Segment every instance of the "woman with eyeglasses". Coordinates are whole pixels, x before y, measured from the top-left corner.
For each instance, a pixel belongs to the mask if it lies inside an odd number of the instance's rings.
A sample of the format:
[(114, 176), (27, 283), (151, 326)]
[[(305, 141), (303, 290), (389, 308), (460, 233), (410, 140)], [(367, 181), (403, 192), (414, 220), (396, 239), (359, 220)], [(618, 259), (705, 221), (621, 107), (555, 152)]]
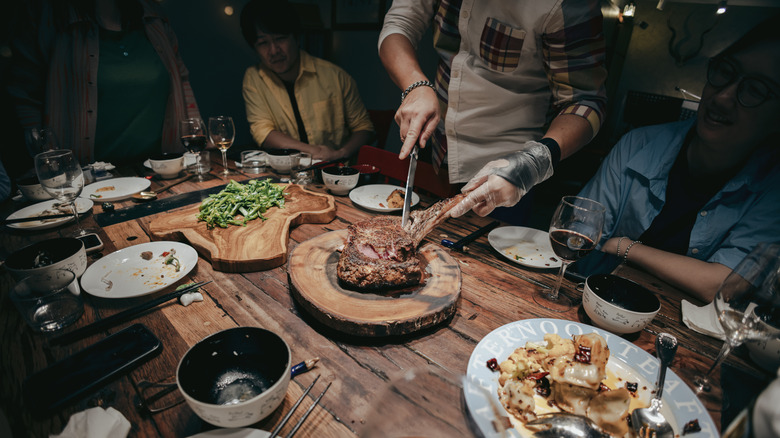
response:
[(607, 211), (601, 250), (613, 254), (704, 301), (711, 302), (719, 286), (731, 270), (760, 242), (780, 241), (780, 31), (780, 15), (760, 24), (709, 62), (706, 81), (696, 119), (636, 129), (624, 136), (607, 157), (595, 176), (579, 194), (605, 204)]

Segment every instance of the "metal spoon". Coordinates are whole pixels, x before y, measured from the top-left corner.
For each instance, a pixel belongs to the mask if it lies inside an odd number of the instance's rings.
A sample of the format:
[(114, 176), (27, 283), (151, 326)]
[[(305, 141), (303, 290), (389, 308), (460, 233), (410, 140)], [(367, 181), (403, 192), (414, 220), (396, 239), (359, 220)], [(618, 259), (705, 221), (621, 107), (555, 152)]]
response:
[(196, 174), (190, 174), (177, 181), (171, 183), (162, 187), (156, 191), (142, 191), (136, 194), (132, 195), (133, 200), (139, 202), (143, 202), (150, 201), (156, 199), (158, 194), (163, 192), (177, 185), (194, 177)]
[(603, 432), (595, 425), (593, 421), (586, 417), (568, 413), (558, 412), (541, 415), (535, 420), (525, 423), (527, 428), (535, 431), (533, 436), (537, 438), (608, 438), (611, 436)]
[(655, 343), (656, 347), (656, 351), (660, 364), (659, 376), (655, 395), (651, 402), (651, 406), (647, 408), (636, 409), (631, 414), (631, 423), (637, 435), (642, 436), (650, 429), (650, 435), (660, 438), (669, 438), (674, 437), (674, 432), (670, 424), (663, 416), (660, 411), (662, 406), (662, 395), (667, 367), (672, 363), (678, 346), (678, 341), (673, 335), (666, 333), (661, 333), (657, 335)]

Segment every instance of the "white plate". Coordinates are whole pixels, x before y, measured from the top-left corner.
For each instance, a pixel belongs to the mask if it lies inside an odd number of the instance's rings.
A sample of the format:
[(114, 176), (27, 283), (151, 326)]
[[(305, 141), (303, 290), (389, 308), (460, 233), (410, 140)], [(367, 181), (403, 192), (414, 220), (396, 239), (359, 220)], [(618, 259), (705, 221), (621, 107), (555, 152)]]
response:
[(125, 177), (123, 178), (115, 178), (104, 180), (90, 184), (83, 189), (81, 196), (83, 198), (89, 199), (95, 202), (103, 202), (123, 200), (150, 187), (151, 183), (148, 179), (135, 177)]
[(547, 232), (531, 228), (512, 226), (496, 228), (488, 234), (488, 239), (491, 246), (503, 256), (514, 262), (527, 267), (538, 268), (557, 268), (561, 266), (560, 258), (554, 252), (551, 246)]
[(247, 428), (234, 428), (230, 429), (216, 429), (196, 434), (187, 438), (266, 438), (270, 436), (269, 432), (263, 430)]
[[(546, 333), (554, 333), (564, 338), (569, 338), (574, 335), (596, 332), (607, 341), (611, 354), (606, 370), (627, 381), (640, 381), (640, 391), (644, 384), (653, 385), (656, 380), (659, 366), (658, 360), (632, 343), (618, 336), (601, 329), (577, 322), (553, 319), (528, 319), (507, 324), (492, 331), (479, 342), (470, 356), (466, 378), (486, 389), (490, 394), (494, 403), (505, 413), (497, 395), (499, 372), (493, 372), (485, 364), (494, 357), (500, 365), (516, 348), (525, 346), (527, 341), (544, 342), (543, 338)], [(664, 404), (662, 413), (672, 425), (676, 436), (680, 436), (686, 422), (697, 419), (702, 430), (694, 436), (700, 438), (718, 437), (717, 429), (709, 414), (693, 392), (670, 368), (667, 373), (662, 397)], [(488, 407), (484, 399), (474, 395), (465, 393), (467, 407), (486, 438), (498, 437), (492, 425)], [(640, 393), (640, 400), (643, 396), (649, 399), (652, 389), (649, 385), (644, 394)], [(509, 434), (515, 436), (521, 434)]]
[[(74, 217), (66, 217), (58, 219), (52, 219), (45, 222), (39, 221), (17, 223), (6, 225), (10, 228), (32, 230), (41, 230), (53, 228), (65, 223), (72, 221)], [(21, 209), (8, 216), (7, 219), (27, 218), (37, 216), (46, 210), (54, 210), (53, 205), (60, 201), (52, 200), (48, 200)], [(94, 204), (93, 202), (87, 199), (77, 198), (76, 203), (78, 213), (82, 215), (91, 210)], [(67, 213), (70, 211), (59, 211), (51, 214)]]
[[(356, 204), (366, 209), (377, 212), (386, 213), (399, 211), (403, 208), (390, 208), (386, 206), (387, 202), (387, 197), (395, 190), (399, 189), (403, 191), (405, 188), (392, 185), (379, 184), (362, 186), (354, 189), (349, 193), (350, 199)], [(418, 195), (413, 192), (411, 205), (412, 207), (418, 204), (420, 199)]]
[[(104, 298), (127, 298), (147, 295), (161, 290), (185, 277), (196, 265), (198, 259), (197, 252), (190, 246), (179, 242), (169, 241), (160, 241), (141, 244), (116, 251), (94, 262), (86, 271), (82, 277), (81, 282), (82, 288), (91, 295)], [(175, 249), (175, 255), (181, 265), (180, 271), (176, 273), (174, 265), (165, 265), (161, 254)], [(145, 251), (151, 251), (153, 255), (152, 260), (144, 260), (140, 254)]]
[[(185, 168), (196, 163), (196, 154), (186, 152), (182, 155), (184, 156), (184, 161), (183, 165)], [(149, 159), (147, 159), (143, 162), (143, 166), (151, 170), (152, 168)]]

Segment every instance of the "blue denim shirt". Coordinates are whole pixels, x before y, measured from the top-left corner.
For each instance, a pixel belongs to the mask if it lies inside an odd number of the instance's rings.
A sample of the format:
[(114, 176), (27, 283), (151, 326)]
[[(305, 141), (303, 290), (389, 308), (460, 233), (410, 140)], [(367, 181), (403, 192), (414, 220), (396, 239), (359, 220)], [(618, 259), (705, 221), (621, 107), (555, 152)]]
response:
[[(579, 195), (601, 202), (607, 209), (603, 236), (600, 245), (613, 236), (625, 236), (636, 240), (649, 227), (664, 205), (668, 175), (688, 133), (695, 123), (695, 118), (686, 121), (640, 128), (627, 133), (610, 152), (596, 174), (581, 191)], [(780, 241), (780, 164), (778, 160), (778, 144), (756, 150), (745, 165), (699, 212), (692, 230), (687, 255), (704, 261), (720, 263), (732, 269), (759, 243)]]

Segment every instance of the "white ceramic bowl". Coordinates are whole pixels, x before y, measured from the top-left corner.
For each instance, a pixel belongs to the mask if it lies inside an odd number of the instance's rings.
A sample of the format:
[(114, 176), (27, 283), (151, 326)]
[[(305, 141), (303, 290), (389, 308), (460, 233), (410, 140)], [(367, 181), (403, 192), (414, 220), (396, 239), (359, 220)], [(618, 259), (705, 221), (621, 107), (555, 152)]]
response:
[(182, 358), (177, 368), (177, 384), (187, 403), (200, 418), (215, 426), (231, 428), (246, 426), (258, 422), (273, 412), (284, 400), (290, 380), (291, 366), (291, 355), (287, 343), (275, 333), (256, 327), (237, 327), (215, 333), (196, 343)]
[(149, 163), (153, 171), (159, 175), (164, 179), (169, 179), (176, 178), (184, 168), (184, 158), (183, 154), (161, 154), (153, 156), (149, 159)]
[(18, 180), (17, 182), (17, 186), (24, 197), (31, 201), (39, 201), (51, 199), (52, 197), (41, 185), (36, 177), (31, 177)]
[(772, 373), (776, 373), (780, 364), (780, 339), (773, 339), (766, 341), (748, 341), (745, 343), (748, 349), (750, 357), (754, 362), (764, 369)]
[(587, 277), (583, 293), (583, 306), (594, 325), (617, 334), (635, 333), (645, 328), (652, 320), (660, 309), (660, 301), (652, 292), (632, 281), (610, 274), (598, 274)]
[[(76, 278), (69, 288), (71, 292), (78, 295), (80, 291), (78, 280), (85, 272), (87, 265), (87, 257), (83, 242), (75, 238), (56, 238), (38, 242), (23, 248), (11, 254), (5, 261), (5, 268), (11, 275), (17, 281), (29, 276), (36, 276), (46, 274), (57, 269), (65, 269), (74, 273)], [(34, 268), (37, 256), (42, 264), (45, 257), (51, 264)]]
[(290, 149), (271, 149), (267, 151), (267, 163), (273, 168), (275, 172), (282, 174), (289, 174), (292, 168), (297, 166), (299, 163), (300, 152), (298, 150)]
[(340, 195), (347, 195), (357, 184), (360, 177), (360, 171), (350, 167), (345, 167), (333, 166), (322, 169), (322, 175), (323, 181), (326, 186), (333, 194)]

